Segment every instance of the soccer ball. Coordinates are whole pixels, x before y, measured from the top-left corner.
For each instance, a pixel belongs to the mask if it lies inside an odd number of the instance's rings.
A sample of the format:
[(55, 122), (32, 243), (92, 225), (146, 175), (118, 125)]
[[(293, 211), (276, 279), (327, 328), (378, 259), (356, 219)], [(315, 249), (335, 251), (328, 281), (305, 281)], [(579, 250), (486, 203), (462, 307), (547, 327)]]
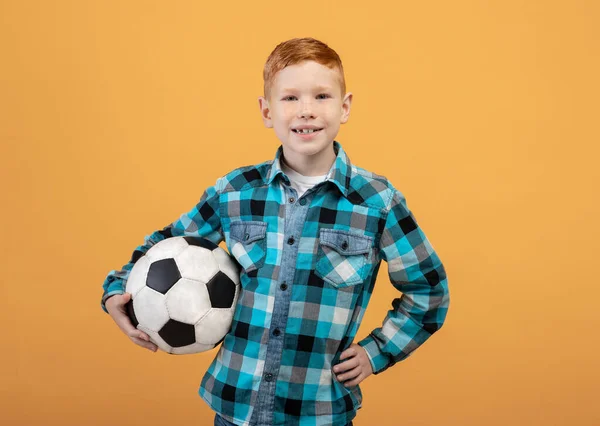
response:
[(165, 352), (172, 354), (191, 354), (209, 350), (221, 343), (231, 327), (235, 307), (240, 290), (238, 265), (228, 253), (207, 239), (196, 237), (169, 237), (154, 245), (142, 256), (135, 263), (126, 282), (126, 292), (131, 293), (131, 299), (126, 305), (126, 310), (134, 326), (148, 334), (152, 342)]

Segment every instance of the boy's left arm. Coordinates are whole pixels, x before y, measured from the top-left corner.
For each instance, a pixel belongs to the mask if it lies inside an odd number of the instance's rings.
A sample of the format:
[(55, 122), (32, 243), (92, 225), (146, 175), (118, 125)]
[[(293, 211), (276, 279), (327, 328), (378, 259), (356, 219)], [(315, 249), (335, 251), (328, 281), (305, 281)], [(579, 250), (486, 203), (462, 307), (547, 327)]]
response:
[[(382, 257), (388, 264), (389, 277), (393, 286), (404, 294), (399, 298), (394, 299), (392, 303), (393, 309), (388, 311), (381, 327), (377, 328), (357, 344), (366, 351), (374, 375), (380, 373), (396, 363), (408, 357), (434, 333), (442, 327), (449, 307), (449, 297), (448, 284), (445, 269), (430, 243), (407, 206), (405, 198), (400, 192), (394, 189), (379, 247)], [(358, 348), (351, 347), (347, 350), (356, 352)]]

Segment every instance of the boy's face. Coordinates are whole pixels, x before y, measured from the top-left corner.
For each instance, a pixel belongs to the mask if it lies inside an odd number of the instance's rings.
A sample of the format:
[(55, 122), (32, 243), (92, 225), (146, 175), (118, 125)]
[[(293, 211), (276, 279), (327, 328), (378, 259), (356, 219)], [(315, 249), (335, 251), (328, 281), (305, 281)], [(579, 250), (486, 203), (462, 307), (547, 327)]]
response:
[[(273, 128), (283, 147), (286, 160), (293, 156), (298, 161), (308, 160), (317, 161), (326, 157), (332, 159), (332, 145), (341, 125), (347, 122), (349, 116), (352, 94), (342, 94), (338, 78), (338, 71), (327, 67), (313, 61), (304, 62), (286, 67), (277, 73), (272, 84), (269, 99), (259, 96), (259, 103), (263, 120), (266, 127)], [(298, 130), (305, 128), (319, 130), (312, 133), (299, 133)]]

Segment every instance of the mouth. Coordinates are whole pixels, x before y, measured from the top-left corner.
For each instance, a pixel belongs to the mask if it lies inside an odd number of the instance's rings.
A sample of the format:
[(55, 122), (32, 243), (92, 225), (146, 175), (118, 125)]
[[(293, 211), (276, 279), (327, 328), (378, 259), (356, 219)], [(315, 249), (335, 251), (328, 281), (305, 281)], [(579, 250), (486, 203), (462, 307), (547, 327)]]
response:
[(320, 128), (318, 129), (292, 129), (293, 132), (299, 134), (303, 135), (312, 134), (316, 133), (324, 129)]

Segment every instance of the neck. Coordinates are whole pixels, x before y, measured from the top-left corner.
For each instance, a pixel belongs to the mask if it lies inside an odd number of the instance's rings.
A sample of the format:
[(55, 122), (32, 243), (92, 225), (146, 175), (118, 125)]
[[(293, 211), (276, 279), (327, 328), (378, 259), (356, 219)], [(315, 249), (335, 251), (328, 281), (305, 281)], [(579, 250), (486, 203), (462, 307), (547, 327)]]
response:
[(328, 150), (310, 156), (302, 155), (295, 155), (286, 150), (285, 145), (283, 148), (283, 154), (281, 160), (285, 162), (286, 165), (298, 173), (305, 176), (320, 176), (328, 173), (335, 160), (336, 156), (332, 145)]

